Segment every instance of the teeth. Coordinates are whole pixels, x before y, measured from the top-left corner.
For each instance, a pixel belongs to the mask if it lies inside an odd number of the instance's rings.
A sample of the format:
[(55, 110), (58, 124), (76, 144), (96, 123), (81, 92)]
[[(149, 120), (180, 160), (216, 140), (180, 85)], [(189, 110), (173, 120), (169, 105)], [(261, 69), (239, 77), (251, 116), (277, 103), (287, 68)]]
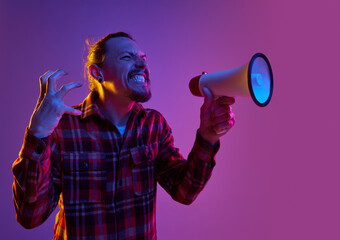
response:
[(131, 77), (131, 80), (139, 83), (144, 83), (145, 81), (145, 80), (144, 76), (140, 75), (135, 75)]

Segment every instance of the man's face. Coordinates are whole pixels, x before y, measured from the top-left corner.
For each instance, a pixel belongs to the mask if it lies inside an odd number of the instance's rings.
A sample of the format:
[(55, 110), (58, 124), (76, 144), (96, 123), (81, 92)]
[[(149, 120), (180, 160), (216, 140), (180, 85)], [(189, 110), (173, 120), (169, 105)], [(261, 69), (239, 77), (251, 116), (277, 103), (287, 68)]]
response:
[(151, 96), (150, 87), (149, 71), (146, 62), (146, 56), (136, 43), (136, 42), (128, 38), (120, 37), (109, 39), (106, 43), (106, 50), (104, 62), (101, 68), (104, 76), (103, 88), (111, 94), (124, 98), (126, 97), (133, 101), (140, 102), (145, 102), (149, 100)]

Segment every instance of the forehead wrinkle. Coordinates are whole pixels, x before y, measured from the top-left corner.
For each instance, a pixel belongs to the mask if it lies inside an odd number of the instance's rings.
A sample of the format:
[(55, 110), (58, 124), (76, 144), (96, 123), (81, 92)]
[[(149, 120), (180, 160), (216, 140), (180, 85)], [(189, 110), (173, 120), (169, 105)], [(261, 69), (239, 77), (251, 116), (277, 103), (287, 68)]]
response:
[(140, 57), (145, 57), (146, 59), (146, 55), (144, 52), (136, 42), (131, 40), (127, 38), (113, 38), (108, 40), (105, 44), (107, 49), (105, 55), (111, 59), (111, 58), (115, 58), (120, 56), (124, 53), (127, 53), (135, 57), (135, 56)]
[(116, 37), (118, 38), (112, 38), (107, 41), (106, 40), (105, 47), (108, 52), (113, 52), (118, 53), (121, 51), (125, 51), (130, 49), (134, 49), (135, 48), (130, 41), (133, 41), (131, 40), (126, 38), (120, 37)]

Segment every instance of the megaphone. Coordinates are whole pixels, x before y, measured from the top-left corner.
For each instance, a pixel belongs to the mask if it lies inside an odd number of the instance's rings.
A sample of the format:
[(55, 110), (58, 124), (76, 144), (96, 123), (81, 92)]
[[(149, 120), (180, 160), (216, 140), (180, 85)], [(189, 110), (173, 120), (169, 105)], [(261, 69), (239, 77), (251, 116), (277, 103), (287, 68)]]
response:
[(202, 88), (206, 87), (210, 89), (215, 97), (226, 96), (235, 97), (240, 96), (251, 97), (256, 104), (261, 107), (267, 106), (271, 99), (273, 91), (273, 76), (271, 67), (269, 61), (265, 55), (261, 53), (256, 53), (251, 59), (249, 63), (235, 68), (213, 73), (204, 73), (191, 79), (189, 85), (191, 93), (196, 96), (203, 96)]

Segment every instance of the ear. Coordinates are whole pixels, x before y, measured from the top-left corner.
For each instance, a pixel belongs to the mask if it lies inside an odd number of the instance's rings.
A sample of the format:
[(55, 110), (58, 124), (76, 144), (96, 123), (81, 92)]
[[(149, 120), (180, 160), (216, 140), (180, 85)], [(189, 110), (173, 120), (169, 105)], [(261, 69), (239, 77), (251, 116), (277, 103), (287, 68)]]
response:
[(103, 78), (103, 75), (99, 67), (95, 64), (92, 64), (90, 65), (88, 70), (90, 75), (95, 79), (98, 80), (99, 78)]

